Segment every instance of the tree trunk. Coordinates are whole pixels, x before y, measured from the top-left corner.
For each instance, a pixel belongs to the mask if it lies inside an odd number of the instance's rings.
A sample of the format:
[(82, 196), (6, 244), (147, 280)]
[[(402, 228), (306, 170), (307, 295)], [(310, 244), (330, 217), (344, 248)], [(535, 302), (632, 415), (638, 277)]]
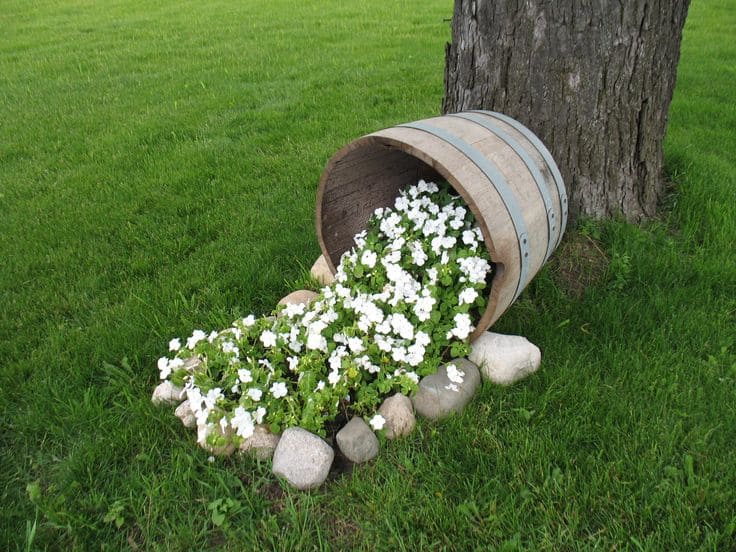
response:
[(602, 0), (456, 0), (452, 25), (452, 43), (446, 47), (444, 114), (476, 108), (503, 112), (530, 127), (549, 148), (561, 170), (568, 190), (571, 216), (611, 217), (619, 215), (636, 222), (654, 215), (663, 189), (663, 144), (670, 101), (674, 87), (682, 32), (690, 0), (647, 0), (614, 2)]

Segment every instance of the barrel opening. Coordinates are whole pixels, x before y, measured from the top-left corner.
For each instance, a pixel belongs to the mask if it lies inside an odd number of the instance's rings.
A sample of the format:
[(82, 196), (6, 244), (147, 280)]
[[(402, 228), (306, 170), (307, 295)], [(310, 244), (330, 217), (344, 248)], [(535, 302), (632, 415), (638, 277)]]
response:
[(392, 206), (400, 191), (422, 179), (429, 181), (448, 180), (431, 166), (420, 159), (388, 143), (367, 137), (357, 142), (340, 151), (329, 163), (323, 175), (317, 205), (317, 230), (325, 251), (328, 264), (334, 270), (344, 252), (352, 248), (354, 235), (364, 229), (371, 215), (377, 208)]

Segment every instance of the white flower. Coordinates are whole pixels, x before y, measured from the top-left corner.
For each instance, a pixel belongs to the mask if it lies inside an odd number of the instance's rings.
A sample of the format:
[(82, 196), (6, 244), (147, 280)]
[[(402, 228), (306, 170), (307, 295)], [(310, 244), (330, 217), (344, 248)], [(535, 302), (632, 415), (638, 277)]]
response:
[(451, 382), (459, 384), (464, 382), (465, 372), (461, 370), (454, 364), (449, 364), (446, 368), (447, 377)]
[(373, 431), (378, 431), (382, 430), (386, 422), (385, 418), (379, 414), (375, 414), (369, 422), (370, 426), (375, 430)]
[(169, 359), (166, 357), (162, 357), (158, 359), (157, 366), (160, 373), (160, 379), (163, 380), (167, 378), (171, 374), (171, 369), (169, 365)]
[(265, 330), (260, 336), (260, 340), (264, 346), (270, 348), (275, 346), (276, 344), (277, 337), (275, 333), (269, 330)]
[(477, 239), (476, 235), (473, 231), (469, 230), (465, 230), (462, 234), (462, 240), (464, 244), (471, 246), (475, 245), (477, 243)]
[(293, 372), (297, 370), (298, 362), (299, 362), (299, 358), (295, 356), (291, 356), (287, 357), (288, 366), (289, 370)]
[(399, 313), (391, 315), (391, 326), (394, 332), (404, 339), (408, 340), (414, 338), (414, 327), (404, 314)]
[(306, 306), (304, 303), (290, 303), (285, 306), (283, 311), (285, 315), (289, 318), (300, 315), (304, 314)]
[(255, 429), (251, 413), (246, 410), (241, 406), (239, 406), (234, 410), (234, 414), (230, 422), (231, 426), (235, 429), (238, 436), (246, 439), (252, 436)]
[(267, 412), (267, 410), (263, 407), (258, 407), (255, 412), (253, 418), (254, 416), (254, 419), (257, 424), (261, 424)]
[(279, 399), (287, 395), (288, 391), (285, 383), (281, 382), (276, 382), (272, 384), (272, 385), (269, 391), (274, 398)]
[(252, 374), (250, 370), (243, 368), (237, 370), (239, 380), (243, 383), (249, 383), (253, 381)]
[(473, 329), (472, 323), (469, 315), (465, 313), (459, 313), (454, 316), (455, 327), (447, 332), (447, 338), (451, 339), (453, 335), (462, 340), (466, 339)]
[(206, 335), (203, 331), (199, 330), (194, 330), (191, 336), (187, 340), (187, 348), (194, 349), (197, 343), (205, 339), (206, 339)]
[(361, 353), (364, 349), (364, 344), (362, 339), (358, 337), (348, 338), (348, 346), (352, 353), (356, 354)]
[(369, 268), (373, 268), (376, 263), (377, 257), (376, 253), (370, 250), (365, 250), (362, 255), (361, 260), (362, 264)]
[(239, 349), (233, 342), (229, 341), (226, 341), (221, 344), (221, 350), (225, 353), (229, 353), (234, 354), (235, 357), (239, 356)]
[(465, 288), (459, 295), (459, 305), (466, 304), (471, 304), (477, 299), (478, 295), (477, 291), (473, 288)]
[(225, 433), (229, 424), (227, 418), (224, 416), (220, 419), (219, 424), (221, 429), (223, 433)]
[(242, 325), (246, 327), (250, 327), (254, 325), (255, 323), (255, 318), (252, 314), (242, 319)]
[(262, 396), (262, 392), (260, 389), (254, 388), (249, 388), (247, 392), (247, 395), (255, 402), (261, 401), (260, 400)]
[(418, 345), (426, 346), (430, 344), (431, 340), (430, 336), (426, 333), (420, 330), (416, 332), (415, 339), (415, 343)]
[(205, 408), (209, 410), (213, 409), (216, 405), (219, 399), (223, 398), (222, 390), (218, 387), (219, 388), (210, 389), (207, 393), (203, 398)]
[(175, 352), (181, 349), (181, 342), (179, 338), (173, 338), (169, 343), (169, 351)]
[(317, 383), (316, 390), (317, 391), (322, 391), (325, 387), (325, 382), (321, 380)]
[(334, 370), (328, 374), (328, 381), (333, 387), (339, 382), (340, 378), (340, 374), (338, 371)]

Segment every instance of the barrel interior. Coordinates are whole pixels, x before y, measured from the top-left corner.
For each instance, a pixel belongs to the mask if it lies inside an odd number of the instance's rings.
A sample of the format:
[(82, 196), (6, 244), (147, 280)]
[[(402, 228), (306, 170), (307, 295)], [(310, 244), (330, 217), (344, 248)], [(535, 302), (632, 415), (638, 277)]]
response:
[(422, 179), (429, 181), (446, 180), (436, 170), (419, 159), (373, 137), (367, 137), (337, 153), (329, 163), (323, 175), (317, 206), (318, 231), (327, 256), (328, 265), (334, 270), (344, 252), (352, 248), (354, 235), (366, 228), (368, 220), (376, 208), (392, 206), (400, 190)]

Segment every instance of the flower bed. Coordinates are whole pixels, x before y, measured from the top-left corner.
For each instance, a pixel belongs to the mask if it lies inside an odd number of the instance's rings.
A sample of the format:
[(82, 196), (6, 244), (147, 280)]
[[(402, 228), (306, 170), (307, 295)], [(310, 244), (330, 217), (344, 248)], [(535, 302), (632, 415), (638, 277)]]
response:
[[(183, 390), (198, 428), (200, 443), (214, 450), (231, 450), (252, 438), (258, 426), (266, 426), (273, 434), (296, 426), (325, 437), (331, 422), (341, 415), (363, 417), (374, 430), (382, 430), (385, 419), (376, 411), (384, 398), (397, 392), (408, 396), (415, 392), (421, 377), (434, 373), (443, 361), (466, 356), (474, 321), (485, 306), (493, 268), (473, 216), (449, 186), (421, 181), (400, 194), (393, 207), (375, 210), (366, 230), (355, 236), (355, 247), (343, 255), (333, 284), (324, 287), (310, 304), (288, 304), (277, 309), (274, 317), (247, 316), (223, 331), (208, 334), (196, 329), (187, 340), (172, 339), (168, 346), (173, 356), (162, 357), (158, 363), (161, 379)], [(457, 390), (464, 373), (451, 365), (447, 367), (448, 390)]]

